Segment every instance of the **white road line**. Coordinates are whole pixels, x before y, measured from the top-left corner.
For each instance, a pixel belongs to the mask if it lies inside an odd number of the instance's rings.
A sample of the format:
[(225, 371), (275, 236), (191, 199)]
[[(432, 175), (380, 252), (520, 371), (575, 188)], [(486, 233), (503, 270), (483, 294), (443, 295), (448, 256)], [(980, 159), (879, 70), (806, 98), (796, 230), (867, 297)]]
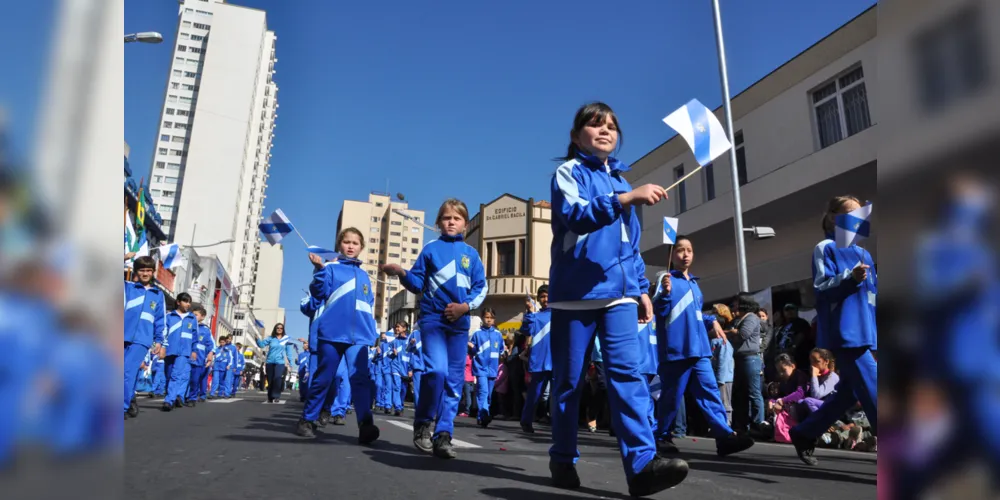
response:
[[(478, 449), (482, 447), (475, 444), (462, 441), (453, 438), (452, 443), (455, 448)], [(401, 421), (395, 420), (382, 420), (395, 426), (408, 430), (411, 432), (413, 431), (412, 425)]]
[(241, 401), (244, 399), (240, 398), (234, 398), (232, 399), (212, 400), (206, 401), (209, 403), (232, 403), (237, 401)]

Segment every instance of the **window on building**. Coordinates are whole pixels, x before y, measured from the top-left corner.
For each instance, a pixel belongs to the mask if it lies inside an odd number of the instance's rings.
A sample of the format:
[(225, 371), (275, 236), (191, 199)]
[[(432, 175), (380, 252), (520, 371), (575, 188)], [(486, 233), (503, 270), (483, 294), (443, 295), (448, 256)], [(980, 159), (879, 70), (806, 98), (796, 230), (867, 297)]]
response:
[(182, 57), (175, 57), (175, 62), (178, 63), (183, 64), (184, 62), (184, 58)]
[(168, 121), (164, 121), (162, 125), (164, 129), (165, 128), (171, 128), (173, 127), (173, 123)]
[(177, 184), (178, 178), (179, 177), (171, 176), (168, 176), (164, 177), (164, 183), (169, 184)]
[(177, 96), (173, 95), (168, 95), (167, 100), (168, 102), (172, 103), (176, 103), (177, 101)]
[(387, 255), (391, 258), (399, 258), (400, 256), (399, 254), (395, 253), (390, 253)]
[(158, 154), (162, 155), (166, 155), (168, 154), (168, 150), (165, 148), (158, 148)]
[(705, 197), (705, 202), (715, 199), (716, 195), (714, 173), (714, 165), (710, 163), (703, 168), (704, 175)]
[(201, 41), (205, 39), (205, 37), (200, 35), (191, 35), (190, 38), (191, 40), (196, 41)]
[(400, 226), (403, 224), (399, 221), (393, 221), (392, 220), (391, 225), (396, 226)]
[(243, 320), (245, 316), (244, 317), (244, 313), (234, 313), (234, 320)]
[(151, 189), (150, 191), (152, 195), (157, 196), (161, 195), (162, 194), (161, 190), (157, 189)]
[(373, 244), (377, 244), (378, 243), (378, 239), (376, 238), (370, 238), (369, 242)]
[(199, 54), (203, 53), (204, 49), (196, 47), (191, 47), (190, 46), (189, 51), (193, 53)]
[(176, 82), (172, 82), (170, 83), (171, 89), (178, 89), (180, 88), (180, 84)]
[(379, 228), (377, 227), (371, 227), (370, 230), (371, 233), (377, 233), (379, 232)]
[[(687, 210), (686, 187), (686, 181), (682, 181), (677, 188), (677, 213), (682, 213)], [(674, 168), (674, 178), (675, 182), (684, 177), (684, 165), (679, 166)]]
[(400, 243), (396, 243), (390, 242), (389, 245), (391, 247), (395, 247), (397, 248), (401, 246), (401, 244)]
[(375, 206), (378, 207), (382, 207), (385, 205), (381, 202), (375, 202)]
[(155, 166), (158, 168), (165, 168), (165, 162), (161, 161), (157, 161), (156, 163), (155, 161)]
[(391, 231), (390, 234), (390, 236), (399, 236), (402, 234), (399, 232), (395, 231)]
[(743, 131), (739, 130), (734, 135), (735, 150), (737, 161), (737, 170), (739, 185), (741, 186), (748, 183), (748, 178), (745, 147)]
[(177, 51), (181, 52), (185, 52), (187, 51), (187, 47), (183, 45), (179, 45), (177, 48)]
[(186, 142), (186, 141), (185, 137), (179, 136), (174, 136), (170, 139), (175, 143), (182, 143)]
[(418, 233), (420, 232), (420, 228), (418, 227), (411, 227), (410, 230), (411, 233)]
[(378, 250), (374, 248), (370, 248), (369, 251), (369, 253), (376, 254), (378, 253)]
[(192, 114), (193, 113), (189, 110), (180, 109), (176, 110), (176, 114), (180, 116), (191, 116)]
[(165, 112), (166, 112), (167, 115), (173, 115), (175, 114), (175, 110), (172, 108), (166, 108)]
[(193, 26), (194, 28), (206, 30), (210, 29), (210, 25), (199, 23), (194, 23)]
[(179, 96), (179, 101), (182, 103), (189, 104), (193, 102), (192, 97)]
[(415, 255), (419, 254), (419, 253), (418, 249), (414, 248), (412, 248), (411, 250), (410, 248), (411, 254)]
[(990, 80), (990, 65), (980, 10), (977, 6), (969, 6), (944, 19), (916, 37), (913, 45), (915, 61), (914, 67), (916, 74), (914, 79), (919, 87), (920, 100), (924, 108), (933, 111), (973, 94), (985, 86)]
[(195, 72), (185, 71), (184, 74), (185, 77), (196, 78), (198, 75), (199, 74)]
[(371, 219), (372, 222), (379, 222), (380, 218), (376, 216), (372, 216)]
[(195, 86), (193, 85), (187, 84), (183, 84), (182, 87), (185, 90), (189, 91), (193, 91), (195, 90)]
[(166, 168), (170, 170), (179, 170), (181, 166), (177, 163), (167, 163)]
[(170, 155), (175, 156), (181, 156), (183, 155), (183, 151), (179, 150), (171, 149), (170, 151)]
[(503, 241), (501, 242), (496, 242), (498, 269), (497, 276), (511, 276), (516, 275), (515, 256), (515, 241)]
[(156, 182), (162, 182), (162, 176), (153, 176), (153, 181)]
[(183, 130), (187, 130), (190, 128), (188, 124), (182, 123), (176, 123), (174, 127), (174, 128)]
[(820, 148), (825, 148), (870, 127), (871, 125), (863, 70), (860, 66), (821, 86), (812, 93), (816, 126)]
[(528, 275), (528, 267), (526, 247), (526, 239), (518, 239), (518, 245), (520, 256), (520, 275)]
[(189, 21), (182, 21), (182, 26), (189, 27), (193, 24)]
[(160, 141), (163, 142), (169, 142), (170, 140), (170, 136), (168, 135), (161, 135), (160, 137)]

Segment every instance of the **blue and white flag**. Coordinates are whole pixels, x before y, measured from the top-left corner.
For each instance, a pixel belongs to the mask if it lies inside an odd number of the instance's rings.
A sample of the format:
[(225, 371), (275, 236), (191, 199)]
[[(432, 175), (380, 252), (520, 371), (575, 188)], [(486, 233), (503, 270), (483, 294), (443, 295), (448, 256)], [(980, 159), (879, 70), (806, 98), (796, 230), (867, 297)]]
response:
[(255, 324), (258, 328), (263, 329), (265, 326), (264, 322), (260, 320), (255, 320)]
[(283, 213), (280, 207), (269, 217), (259, 224), (259, 230), (271, 245), (276, 244), (293, 231), (294, 227), (290, 221)]
[(347, 258), (338, 252), (313, 245), (307, 246), (307, 251), (310, 253), (315, 254), (327, 260), (343, 260)]
[(731, 145), (721, 124), (711, 111), (696, 99), (693, 99), (663, 119), (664, 122), (682, 136), (692, 150), (699, 165), (705, 166), (730, 149)]
[(868, 204), (846, 214), (837, 215), (835, 219), (835, 241), (837, 246), (841, 248), (847, 248), (869, 237), (870, 233), (870, 224), (869, 220), (872, 210), (872, 204)]
[(186, 263), (186, 259), (181, 252), (180, 246), (176, 243), (160, 246), (158, 249), (163, 267), (171, 270), (178, 267), (185, 267)]
[(670, 217), (664, 217), (663, 224), (663, 244), (672, 245), (675, 243), (677, 237), (677, 233), (679, 225), (679, 219)]

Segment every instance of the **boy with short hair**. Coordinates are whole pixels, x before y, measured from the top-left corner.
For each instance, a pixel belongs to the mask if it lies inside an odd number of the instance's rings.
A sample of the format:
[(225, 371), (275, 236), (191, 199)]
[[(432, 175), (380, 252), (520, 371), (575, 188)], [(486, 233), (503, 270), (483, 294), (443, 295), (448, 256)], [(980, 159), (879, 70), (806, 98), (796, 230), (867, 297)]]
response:
[(152, 284), (156, 263), (151, 257), (145, 256), (136, 259), (133, 265), (136, 281), (124, 283), (124, 404), (125, 420), (129, 418), (128, 410), (133, 398), (138, 372), (144, 358), (151, 348), (158, 356), (162, 356), (162, 346), (166, 332), (164, 308), (164, 294)]
[(194, 338), (198, 330), (198, 324), (194, 315), (189, 312), (193, 301), (188, 293), (182, 292), (176, 297), (176, 309), (167, 315), (167, 335), (164, 343), (165, 353), (165, 370), (167, 377), (167, 393), (161, 411), (170, 411), (174, 408), (180, 408), (185, 402), (191, 371), (191, 358), (196, 355), (194, 347)]

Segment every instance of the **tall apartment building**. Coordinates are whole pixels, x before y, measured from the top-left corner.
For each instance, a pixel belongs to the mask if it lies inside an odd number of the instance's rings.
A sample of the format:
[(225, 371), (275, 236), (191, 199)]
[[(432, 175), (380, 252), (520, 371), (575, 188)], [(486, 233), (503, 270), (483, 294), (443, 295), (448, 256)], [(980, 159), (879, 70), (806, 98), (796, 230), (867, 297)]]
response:
[(345, 200), (338, 219), (337, 230), (338, 234), (343, 228), (354, 227), (366, 235), (365, 248), (362, 258), (363, 267), (368, 273), (375, 289), (375, 304), (374, 315), (381, 332), (387, 329), (390, 298), (403, 288), (396, 278), (389, 278), (379, 271), (379, 265), (389, 263), (398, 264), (405, 268), (411, 267), (423, 246), (423, 228), (424, 212), (419, 210), (411, 210), (406, 202), (393, 201), (387, 193), (372, 192), (367, 202), (361, 201)]
[[(149, 188), (169, 239), (186, 244), (202, 245), (229, 240), (233, 242), (204, 249), (201, 253), (216, 253), (237, 286), (255, 283), (259, 244), (257, 227), (263, 208), (277, 105), (277, 85), (273, 82), (276, 35), (268, 30), (265, 11), (229, 4), (221, 0), (181, 0), (173, 57), (167, 81), (157, 143), (153, 156)], [(253, 302), (252, 286), (239, 293), (241, 304), (248, 305)]]
[[(774, 238), (763, 240), (746, 239), (749, 289), (768, 291), (778, 307), (791, 301), (809, 309), (814, 306), (811, 278), (812, 252), (823, 236), (819, 223), (829, 198), (846, 193), (874, 202), (878, 196), (876, 185), (880, 86), (874, 84), (878, 79), (877, 9), (872, 7), (732, 98), (737, 167), (745, 227), (770, 226), (777, 232)], [(661, 242), (662, 216), (679, 217), (679, 233), (691, 236), (695, 249), (694, 272), (701, 277), (700, 284), (707, 303), (727, 298), (739, 292), (733, 220), (733, 191), (728, 154), (723, 156), (681, 184), (666, 202), (642, 208), (643, 233), (640, 245), (650, 280), (667, 266), (669, 248)], [(669, 185), (698, 166), (682, 137), (675, 136), (633, 164), (629, 179), (633, 186), (651, 182)], [(877, 258), (877, 234), (863, 245)]]

